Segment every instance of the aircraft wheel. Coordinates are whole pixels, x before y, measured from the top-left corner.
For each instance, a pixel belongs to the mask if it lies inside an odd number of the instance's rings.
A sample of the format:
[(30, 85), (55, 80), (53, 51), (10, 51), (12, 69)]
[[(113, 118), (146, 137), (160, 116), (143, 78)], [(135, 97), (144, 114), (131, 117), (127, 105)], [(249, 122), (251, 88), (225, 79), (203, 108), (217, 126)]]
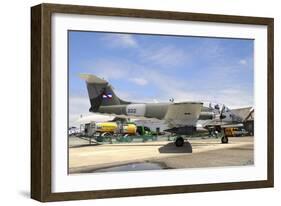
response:
[(105, 142), (113, 143), (112, 142), (111, 134), (106, 132), (102, 134), (103, 140)]
[(103, 137), (101, 136), (97, 136), (96, 139), (97, 142), (103, 142)]
[(117, 136), (116, 139), (116, 141), (121, 142), (122, 142), (122, 138), (124, 137), (120, 136)]
[(132, 142), (133, 141), (133, 137), (129, 136), (127, 138), (127, 142)]
[(184, 139), (181, 137), (177, 137), (176, 142), (175, 140), (175, 145), (178, 147), (182, 147), (184, 144)]
[(228, 137), (224, 136), (221, 138), (221, 143), (223, 144), (227, 144), (228, 142)]
[(123, 137), (126, 142), (132, 142), (133, 138), (128, 134), (125, 134)]

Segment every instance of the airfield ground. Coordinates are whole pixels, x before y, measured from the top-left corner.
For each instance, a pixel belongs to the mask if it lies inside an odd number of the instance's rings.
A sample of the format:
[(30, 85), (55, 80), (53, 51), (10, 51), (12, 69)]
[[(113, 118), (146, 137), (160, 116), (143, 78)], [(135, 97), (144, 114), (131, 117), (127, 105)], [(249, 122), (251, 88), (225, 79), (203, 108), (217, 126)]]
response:
[(142, 170), (149, 169), (160, 169), (183, 168), (193, 168), (212, 167), (229, 166), (254, 165), (254, 137), (237, 137), (229, 138), (229, 144), (221, 144), (219, 139), (211, 138), (204, 139), (198, 138), (189, 140), (192, 146), (192, 148), (187, 144), (182, 147), (177, 147), (170, 141), (154, 141), (130, 143), (108, 144), (101, 144), (103, 145), (92, 143), (90, 146), (86, 140), (75, 137), (69, 137), (69, 174), (80, 173), (86, 173), (106, 171)]

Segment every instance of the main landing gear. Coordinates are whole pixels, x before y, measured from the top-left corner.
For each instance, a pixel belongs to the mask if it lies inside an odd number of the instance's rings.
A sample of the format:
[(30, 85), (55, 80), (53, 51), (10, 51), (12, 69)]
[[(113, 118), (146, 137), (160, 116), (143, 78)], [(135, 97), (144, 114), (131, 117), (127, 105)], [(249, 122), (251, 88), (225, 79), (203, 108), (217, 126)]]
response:
[(186, 153), (192, 153), (192, 146), (189, 141), (185, 140), (183, 137), (179, 136), (178, 136), (176, 137), (175, 138), (174, 142), (176, 146), (176, 147), (180, 147), (183, 148), (178, 150)]
[(223, 144), (227, 144), (228, 142), (228, 137), (224, 135), (221, 139), (221, 143)]
[(178, 147), (182, 147), (184, 145), (184, 141), (183, 137), (179, 137), (181, 136), (177, 137), (176, 136), (175, 145)]

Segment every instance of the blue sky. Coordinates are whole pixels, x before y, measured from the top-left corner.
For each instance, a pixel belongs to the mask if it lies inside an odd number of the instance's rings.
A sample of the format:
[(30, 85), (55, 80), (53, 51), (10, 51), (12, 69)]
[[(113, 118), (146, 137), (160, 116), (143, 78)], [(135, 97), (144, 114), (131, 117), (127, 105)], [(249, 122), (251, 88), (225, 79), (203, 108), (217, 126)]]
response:
[(177, 102), (184, 101), (206, 101), (223, 103), (232, 108), (253, 105), (253, 53), (254, 41), (243, 39), (209, 38), (196, 37), (130, 34), (69, 31), (69, 102), (70, 120), (82, 114), (87, 113), (90, 106), (86, 89), (85, 82), (78, 77), (79, 73), (90, 73), (104, 78), (109, 81), (114, 88), (117, 95), (122, 98), (130, 101), (153, 102), (165, 102), (172, 98)]

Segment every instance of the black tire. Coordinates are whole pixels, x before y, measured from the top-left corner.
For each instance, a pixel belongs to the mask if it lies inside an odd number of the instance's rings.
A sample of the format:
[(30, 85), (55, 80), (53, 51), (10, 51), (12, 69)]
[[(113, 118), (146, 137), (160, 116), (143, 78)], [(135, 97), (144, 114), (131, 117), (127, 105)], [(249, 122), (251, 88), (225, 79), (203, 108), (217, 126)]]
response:
[(117, 136), (116, 139), (116, 141), (121, 142), (122, 142), (122, 138), (124, 137), (120, 136)]
[(97, 136), (96, 139), (97, 142), (103, 142), (103, 137), (101, 136)]
[(184, 139), (181, 137), (177, 137), (176, 142), (175, 140), (175, 145), (178, 147), (182, 147), (184, 144)]
[(131, 136), (127, 134), (127, 135), (124, 136), (126, 140), (126, 142), (132, 142), (133, 141), (133, 137), (131, 137)]
[(111, 138), (112, 134), (110, 133), (105, 132), (105, 133), (102, 134), (103, 140), (103, 142), (107, 142), (112, 143), (112, 136)]
[(221, 143), (223, 144), (227, 144), (228, 142), (228, 137), (224, 136), (221, 138)]

